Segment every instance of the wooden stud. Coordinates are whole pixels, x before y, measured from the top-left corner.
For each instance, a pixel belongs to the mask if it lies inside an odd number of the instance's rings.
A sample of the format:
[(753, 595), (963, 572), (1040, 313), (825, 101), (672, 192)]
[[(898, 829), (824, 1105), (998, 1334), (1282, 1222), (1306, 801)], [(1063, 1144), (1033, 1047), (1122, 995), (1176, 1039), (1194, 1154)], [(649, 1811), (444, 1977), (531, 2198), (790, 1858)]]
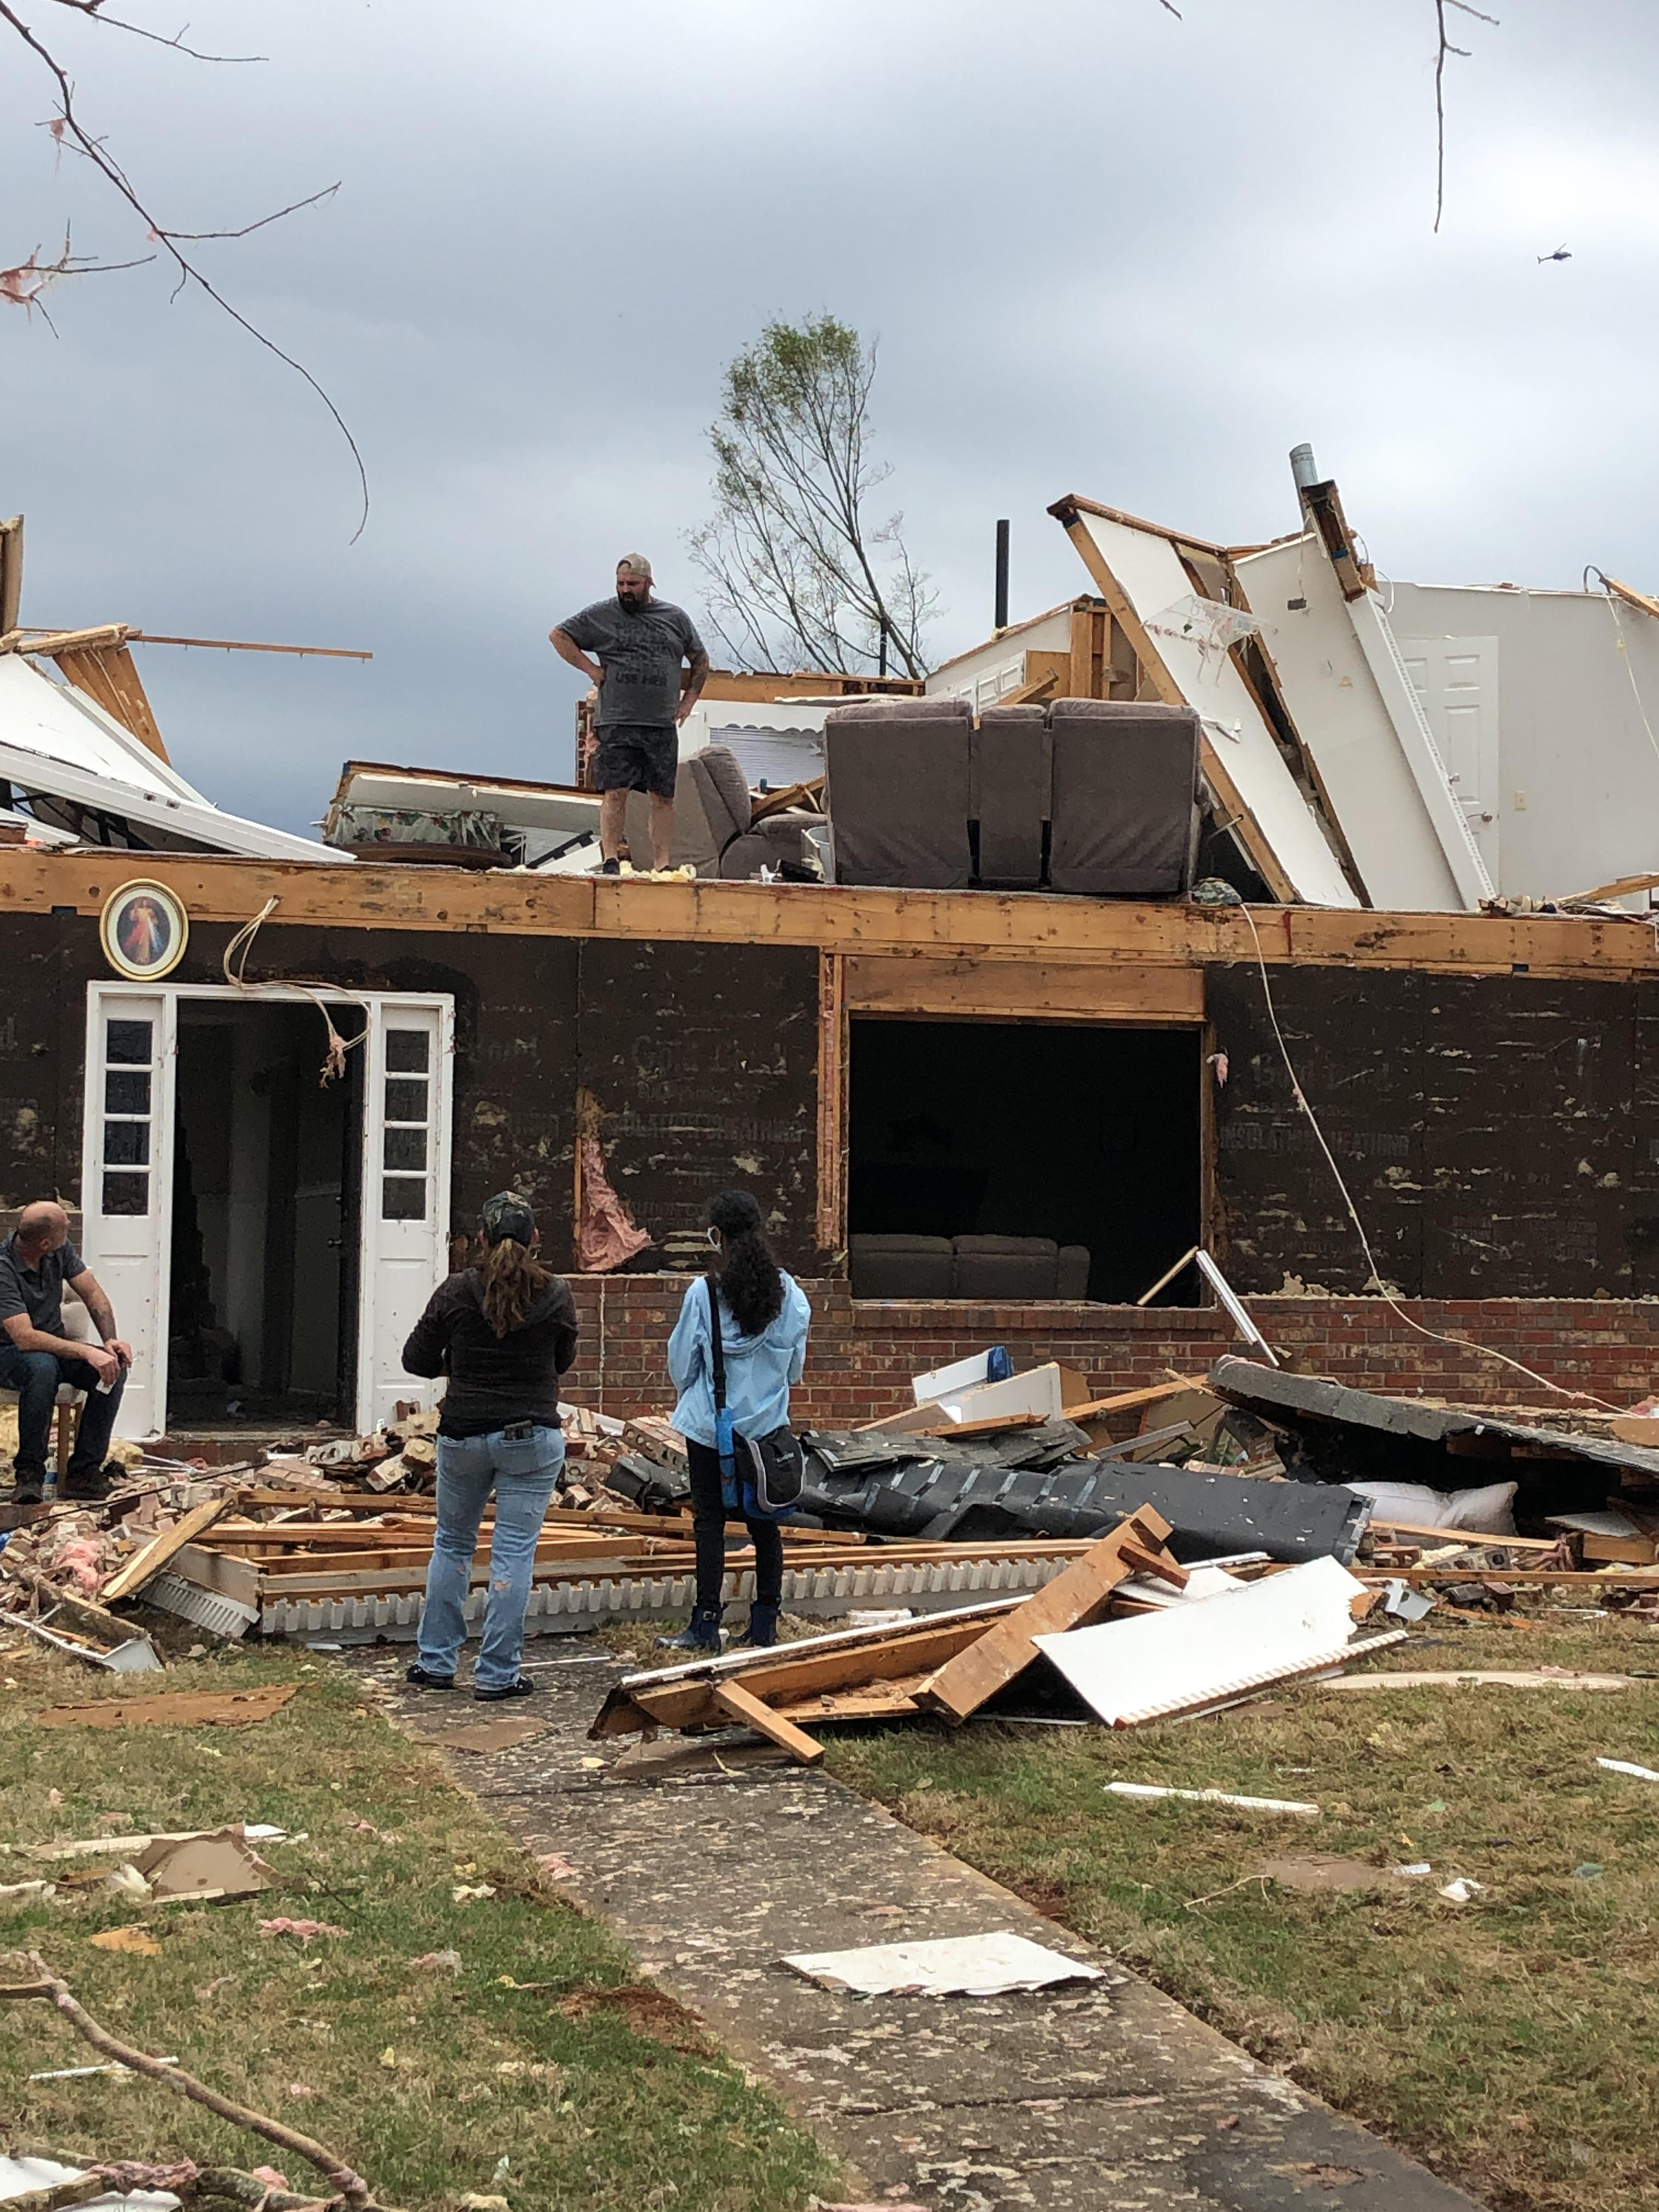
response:
[(818, 1035), (817, 1243), (822, 1253), (838, 1255), (845, 1245), (847, 1131), (848, 1031), (847, 960), (842, 954), (824, 951), (819, 957)]
[(774, 1711), (737, 1678), (720, 1683), (714, 1691), (714, 1700), (727, 1715), (780, 1746), (802, 1765), (814, 1765), (823, 1760), (823, 1747), (788, 1720)]
[(969, 1019), (1095, 1019), (1131, 1021), (1138, 1026), (1200, 1024), (1205, 1014), (1202, 972), (1173, 966), (1105, 966), (975, 957), (975, 956), (854, 956), (842, 962), (847, 1008), (860, 1014), (921, 1015)]
[(223, 1493), (193, 1508), (171, 1528), (154, 1539), (104, 1585), (100, 1594), (105, 1606), (112, 1606), (137, 1592), (161, 1573), (179, 1552), (227, 1513), (230, 1500)]
[(118, 643), (92, 649), (63, 651), (52, 657), (68, 681), (95, 701), (105, 712), (131, 732), (156, 757), (165, 763), (170, 758), (128, 647)]
[(921, 1702), (959, 1724), (1038, 1656), (1034, 1637), (1085, 1626), (1102, 1617), (1117, 1585), (1154, 1564), (1157, 1548), (1172, 1532), (1170, 1523), (1147, 1506), (1097, 1543), (1063, 1573), (945, 1663), (920, 1692)]

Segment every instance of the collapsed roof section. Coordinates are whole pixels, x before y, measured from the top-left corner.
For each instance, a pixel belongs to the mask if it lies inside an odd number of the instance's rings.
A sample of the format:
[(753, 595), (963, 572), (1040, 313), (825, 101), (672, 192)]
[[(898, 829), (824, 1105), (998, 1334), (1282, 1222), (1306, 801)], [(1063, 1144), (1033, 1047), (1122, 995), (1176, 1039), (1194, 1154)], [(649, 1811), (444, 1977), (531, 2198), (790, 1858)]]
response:
[(1401, 910), (1474, 910), (1493, 891), (1369, 572), (1356, 553), (1333, 483), (1300, 483), (1306, 528), (1266, 546), (1228, 550), (1072, 494), (1053, 506), (1109, 612), (1111, 636), (1103, 663), (1103, 696), (1190, 705), (1202, 718), (1202, 770), (1213, 802), (1258, 874), (1279, 899), (1325, 906)]
[[(56, 642), (43, 640), (0, 651), (0, 806), (40, 829), (40, 842), (72, 842), (134, 850), (203, 851), (266, 859), (341, 860), (348, 857), (313, 842), (223, 812), (196, 790), (169, 763), (158, 738), (139, 735), (107, 708), (72, 669), (70, 681), (58, 681), (27, 655)], [(77, 658), (85, 660), (97, 650), (82, 645)], [(104, 680), (118, 683), (118, 670)]]

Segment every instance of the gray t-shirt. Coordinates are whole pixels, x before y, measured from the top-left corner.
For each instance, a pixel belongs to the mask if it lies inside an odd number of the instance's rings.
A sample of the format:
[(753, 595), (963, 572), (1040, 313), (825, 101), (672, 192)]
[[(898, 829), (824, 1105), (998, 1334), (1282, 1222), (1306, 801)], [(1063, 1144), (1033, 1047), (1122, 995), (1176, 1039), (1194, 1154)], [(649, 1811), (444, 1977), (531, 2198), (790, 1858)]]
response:
[(652, 598), (638, 610), (626, 606), (614, 595), (590, 605), (557, 626), (580, 648), (596, 657), (606, 675), (599, 688), (596, 721), (600, 727), (619, 725), (673, 726), (682, 689), (681, 660), (702, 655), (703, 647), (688, 616), (678, 606)]
[(33, 1328), (52, 1335), (63, 1334), (62, 1298), (64, 1285), (85, 1271), (85, 1261), (74, 1246), (68, 1243), (41, 1256), (33, 1269), (27, 1268), (12, 1237), (0, 1243), (0, 1321), (26, 1314)]

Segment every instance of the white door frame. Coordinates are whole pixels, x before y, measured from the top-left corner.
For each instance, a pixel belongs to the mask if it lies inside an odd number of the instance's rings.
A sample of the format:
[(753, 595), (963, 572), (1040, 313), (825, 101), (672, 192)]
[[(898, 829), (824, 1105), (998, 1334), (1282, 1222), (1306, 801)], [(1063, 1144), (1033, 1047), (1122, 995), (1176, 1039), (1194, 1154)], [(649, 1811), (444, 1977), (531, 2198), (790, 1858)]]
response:
[[(454, 1003), (452, 995), (315, 986), (146, 983), (100, 979), (88, 984), (82, 1163), (82, 1249), (90, 1268), (116, 1273), (138, 1261), (155, 1285), (143, 1319), (149, 1387), (125, 1394), (116, 1433), (140, 1439), (166, 1433), (170, 1304), (173, 1146), (176, 1115), (178, 1011), (179, 1000), (361, 1006), (368, 1023), (362, 1139), (355, 1414), (360, 1431), (374, 1428), (388, 1394), (434, 1403), (438, 1383), (375, 1370), (375, 1343), (391, 1316), (378, 1258), (385, 1139), (386, 1033), (389, 1017), (400, 1012), (425, 1015), (435, 1037), (426, 1170), (427, 1219), (398, 1224), (404, 1243), (416, 1246), (397, 1255), (428, 1295), (446, 1273), (452, 1146)], [(151, 1060), (148, 1212), (106, 1217), (100, 1212), (106, 1131), (104, 1020), (126, 1008), (156, 1023)], [(118, 1322), (126, 1328), (131, 1316), (122, 1313), (118, 1284), (105, 1283), (116, 1297)]]

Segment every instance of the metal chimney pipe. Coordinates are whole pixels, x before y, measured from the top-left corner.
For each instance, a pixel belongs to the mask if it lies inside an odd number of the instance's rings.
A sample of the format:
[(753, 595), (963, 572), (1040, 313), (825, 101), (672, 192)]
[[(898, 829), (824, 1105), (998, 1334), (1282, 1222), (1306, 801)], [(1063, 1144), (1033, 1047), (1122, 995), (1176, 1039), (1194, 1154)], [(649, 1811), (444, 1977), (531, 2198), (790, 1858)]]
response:
[(1010, 522), (1005, 519), (996, 522), (995, 582), (994, 588), (994, 629), (1000, 632), (1009, 625), (1009, 575)]
[(1294, 482), (1298, 492), (1305, 492), (1321, 481), (1311, 445), (1304, 442), (1292, 448), (1289, 457)]

